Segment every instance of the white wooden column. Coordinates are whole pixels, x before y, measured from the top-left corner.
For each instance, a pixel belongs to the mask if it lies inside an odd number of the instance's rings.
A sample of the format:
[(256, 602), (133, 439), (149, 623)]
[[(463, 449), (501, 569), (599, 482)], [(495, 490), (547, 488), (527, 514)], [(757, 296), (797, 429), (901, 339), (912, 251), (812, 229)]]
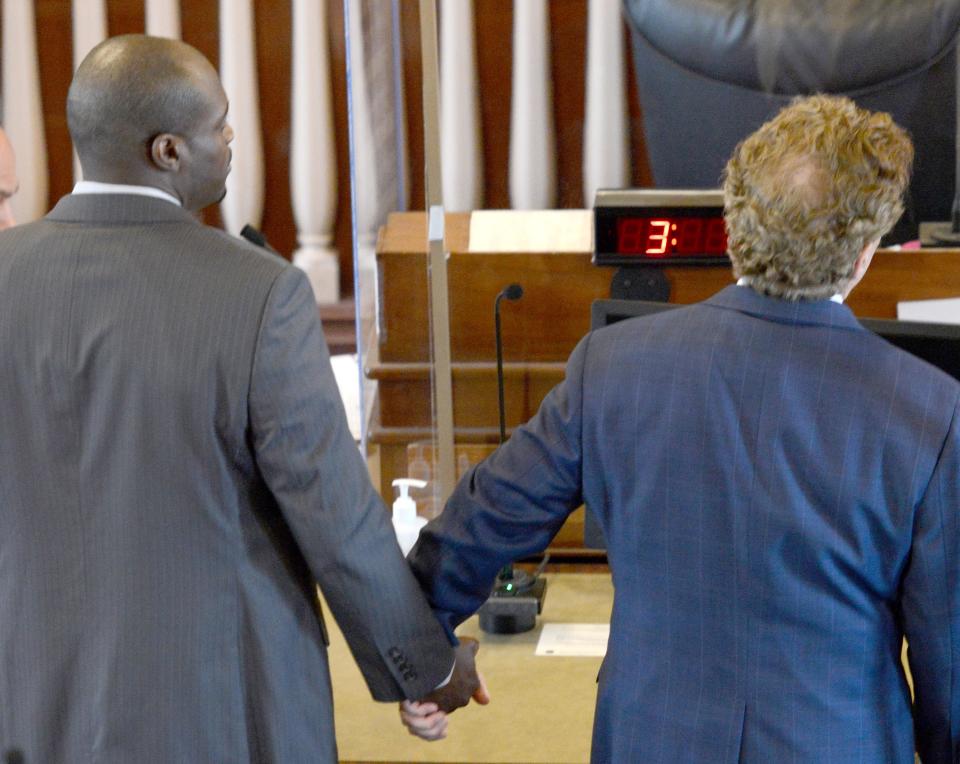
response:
[[(104, 0), (72, 0), (73, 50), (73, 66), (75, 70), (94, 47), (107, 37), (107, 26), (106, 9)], [(82, 179), (82, 172), (78, 157), (74, 150), (73, 154), (74, 166), (74, 178), (77, 182)]]
[(375, 241), (380, 218), (376, 169), (377, 155), (372, 126), (372, 118), (364, 51), (364, 40), (362, 24), (362, 5), (360, 0), (349, 0), (349, 58), (350, 74), (348, 79), (351, 117), (351, 149), (354, 214), (356, 228), (358, 265), (361, 282), (361, 313), (364, 318), (373, 314), (375, 292)]
[(394, 72), (392, 8), (388, 0), (366, 0), (361, 4), (364, 9), (363, 23), (365, 70), (368, 98), (371, 105), (372, 131), (377, 159), (377, 208), (383, 215), (388, 210), (396, 210), (400, 199), (397, 156), (398, 142), (396, 111), (396, 86)]
[(517, 0), (513, 5), (513, 62), (512, 81), (509, 184), (511, 204), (515, 209), (547, 209), (554, 207), (556, 196), (555, 128), (553, 123), (552, 82), (549, 55), (549, 20), (547, 0)]
[(225, 228), (236, 235), (246, 223), (258, 228), (262, 217), (264, 201), (264, 162), (259, 111), (258, 84), (256, 70), (256, 53), (251, 0), (220, 0), (220, 75), (230, 104), (229, 121), (234, 130), (235, 139), (232, 145), (232, 170), (227, 180), (227, 194), (221, 206)]
[(620, 0), (590, 0), (588, 14), (586, 93), (583, 146), (583, 207), (591, 208), (597, 188), (621, 188), (629, 185), (629, 174), (624, 47), (624, 32)]
[(72, 0), (73, 50), (73, 65), (75, 70), (91, 50), (107, 37), (107, 26), (106, 9), (104, 0)]
[(400, 5), (407, 0), (392, 0), (391, 27), (391, 40), (393, 91), (396, 153), (394, 158), (398, 180), (397, 187), (396, 210), (405, 212), (410, 206), (409, 196), (410, 174), (408, 150), (406, 95), (404, 80), (403, 55), (403, 37), (401, 27), (401, 14)]
[(337, 203), (337, 179), (328, 46), (327, 0), (294, 0), (292, 8), (293, 28), (292, 72), (291, 193), (299, 246), (293, 257), (293, 262), (307, 273), (318, 303), (333, 303), (339, 300), (339, 264), (336, 250), (332, 247)]
[(46, 213), (48, 202), (48, 173), (37, 54), (36, 29), (33, 0), (3, 0), (2, 5), (2, 91), (4, 102), (3, 116), (4, 126), (16, 154), (20, 190), (11, 200), (11, 208), (18, 223), (31, 222)]
[(179, 0), (145, 0), (145, 30), (148, 35), (177, 39), (181, 39), (181, 25)]
[(483, 174), (474, 17), (473, 0), (446, 0), (440, 5), (441, 125), (441, 150), (445, 211), (466, 211), (481, 208), (483, 196)]

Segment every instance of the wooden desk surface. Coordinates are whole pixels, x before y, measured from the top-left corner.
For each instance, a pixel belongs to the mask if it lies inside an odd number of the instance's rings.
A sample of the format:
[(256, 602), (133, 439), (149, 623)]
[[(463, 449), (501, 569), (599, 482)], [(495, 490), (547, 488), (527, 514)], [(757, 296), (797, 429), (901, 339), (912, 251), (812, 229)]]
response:
[(451, 716), (446, 740), (428, 744), (409, 735), (399, 722), (397, 706), (372, 701), (343, 638), (330, 617), (330, 652), (339, 758), (353, 762), (513, 762), (558, 764), (588, 762), (600, 658), (537, 657), (534, 653), (543, 623), (609, 623), (614, 588), (608, 573), (560, 573), (547, 575), (549, 585), (543, 613), (533, 631), (513, 636), (487, 635), (480, 631), (476, 616), (461, 625), (458, 634), (478, 637), (481, 646), (477, 661), (492, 696), (491, 704), (483, 708), (472, 704)]

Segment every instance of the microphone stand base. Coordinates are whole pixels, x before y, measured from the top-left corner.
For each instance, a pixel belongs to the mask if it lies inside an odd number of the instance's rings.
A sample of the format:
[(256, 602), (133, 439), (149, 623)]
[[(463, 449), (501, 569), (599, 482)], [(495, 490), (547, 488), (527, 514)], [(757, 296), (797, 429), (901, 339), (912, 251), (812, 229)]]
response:
[(505, 591), (502, 586), (496, 587), (491, 595), (478, 612), (481, 631), (492, 634), (514, 634), (526, 632), (534, 628), (537, 616), (542, 610), (547, 584), (546, 578), (538, 577), (527, 587), (514, 593)]

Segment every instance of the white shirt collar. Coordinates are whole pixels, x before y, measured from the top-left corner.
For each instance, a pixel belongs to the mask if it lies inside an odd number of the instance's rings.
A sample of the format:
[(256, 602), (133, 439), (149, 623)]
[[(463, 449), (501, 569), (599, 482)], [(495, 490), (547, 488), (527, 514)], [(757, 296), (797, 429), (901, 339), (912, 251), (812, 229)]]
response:
[(147, 196), (161, 199), (182, 206), (179, 200), (172, 195), (156, 187), (124, 184), (105, 183), (93, 181), (81, 180), (76, 183), (73, 190), (73, 194), (129, 194)]
[[(737, 286), (751, 286), (751, 280), (747, 277), (740, 277), (737, 282)], [(844, 302), (842, 294), (837, 293), (830, 297), (830, 300), (836, 303), (841, 304)]]

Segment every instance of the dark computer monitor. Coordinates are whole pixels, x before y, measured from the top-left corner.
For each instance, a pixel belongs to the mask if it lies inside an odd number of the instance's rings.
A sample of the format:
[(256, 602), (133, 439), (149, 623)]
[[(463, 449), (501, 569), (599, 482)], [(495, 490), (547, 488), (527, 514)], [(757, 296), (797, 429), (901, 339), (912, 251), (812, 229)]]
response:
[[(892, 344), (936, 366), (960, 381), (960, 325), (865, 318), (859, 320), (863, 326), (884, 338)], [(591, 330), (599, 329), (629, 318), (645, 316), (683, 306), (675, 304), (634, 300), (602, 299), (593, 301), (591, 309)], [(584, 537), (586, 547), (601, 549), (606, 547), (600, 527), (587, 506)]]

